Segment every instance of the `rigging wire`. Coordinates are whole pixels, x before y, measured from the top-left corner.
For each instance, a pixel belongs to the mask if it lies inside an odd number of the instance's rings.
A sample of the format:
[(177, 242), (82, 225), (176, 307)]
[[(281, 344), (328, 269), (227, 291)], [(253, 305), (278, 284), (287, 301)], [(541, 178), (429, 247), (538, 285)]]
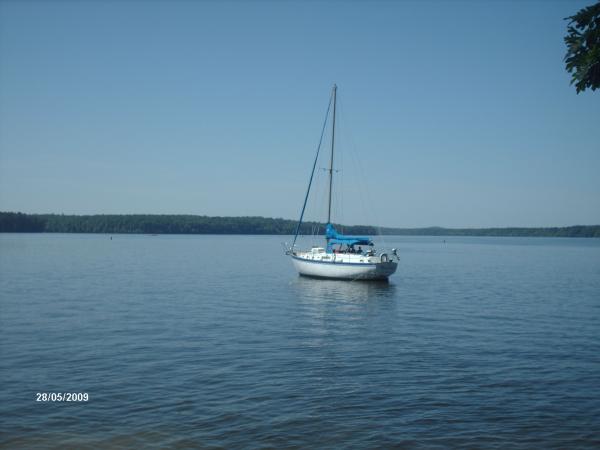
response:
[[(344, 151), (337, 151), (336, 167), (335, 172), (339, 174), (334, 181), (334, 186), (332, 187), (334, 204), (333, 212), (335, 216), (335, 221), (339, 224), (345, 224), (344, 209), (346, 198), (354, 198), (354, 196), (344, 196), (344, 191), (349, 178), (344, 176), (345, 168), (348, 159), (354, 164), (355, 174), (352, 178), (358, 178), (359, 194), (363, 209), (368, 215), (368, 217), (375, 218), (377, 234), (385, 248), (386, 244), (381, 228), (379, 218), (373, 209), (370, 192), (367, 188), (365, 172), (357, 157), (357, 147), (350, 126), (345, 127), (345, 112), (342, 102), (338, 100), (338, 112), (340, 119), (338, 125), (338, 140), (336, 148), (350, 149), (350, 158), (344, 157)], [(333, 93), (332, 91), (329, 101), (320, 137), (304, 202), (291, 249), (295, 248), (299, 232), (306, 212), (310, 218), (311, 213), (316, 213), (316, 218), (311, 225), (311, 242), (314, 247), (316, 234), (320, 232), (322, 226), (320, 206), (327, 206), (320, 202), (310, 202), (316, 205), (314, 212), (311, 205), (307, 211), (308, 198), (325, 199), (325, 187), (321, 174), (321, 170), (316, 170), (324, 137), (328, 137), (327, 125), (333, 100)], [(341, 122), (346, 129), (351, 142), (348, 142), (339, 128)], [(324, 207), (326, 213), (329, 207)], [(341, 233), (345, 231), (342, 226)], [(315, 171), (320, 172), (315, 175)]]
[[(360, 197), (363, 208), (369, 216), (375, 219), (377, 232), (384, 248), (388, 246), (382, 232), (378, 214), (374, 211), (372, 202), (370, 192), (366, 184), (367, 179), (365, 175), (364, 170), (357, 158), (357, 148), (355, 140), (351, 130), (352, 126), (347, 126), (348, 132), (352, 146), (348, 146), (354, 151), (349, 152), (355, 167), (357, 174), (359, 186)], [(339, 105), (338, 108), (343, 111), (344, 110), (342, 102), (337, 101)]]
[(320, 232), (322, 218), (327, 214), (327, 200), (326, 196), (327, 190), (326, 191), (327, 185), (323, 170), (318, 170), (313, 181), (313, 187), (311, 190), (311, 195), (309, 199), (307, 213), (305, 215), (313, 221), (313, 232), (311, 238), (311, 246), (314, 247), (316, 243), (316, 239)]
[(300, 228), (303, 218), (306, 206), (308, 199), (313, 178), (322, 142), (323, 137), (327, 123), (330, 109), (333, 98), (333, 93), (332, 91), (327, 109), (322, 129), (321, 135), (319, 141), (315, 158), (312, 169), (308, 187), (306, 193), (304, 202), (299, 221), (297, 226), (293, 242), (291, 249), (293, 250), (295, 245)]
[[(338, 156), (337, 161), (338, 170), (336, 171), (338, 174), (337, 179), (339, 180), (338, 184), (339, 188), (336, 192), (339, 194), (336, 196), (337, 202), (336, 210), (339, 215), (338, 224), (346, 224), (346, 219), (344, 214), (345, 208), (345, 193), (346, 189), (344, 173), (345, 171), (344, 158), (346, 143), (344, 136), (345, 130), (345, 118), (340, 108), (338, 108), (338, 114), (339, 118), (338, 123), (338, 148), (342, 149), (337, 151)], [(346, 232), (342, 226), (341, 233), (343, 234)]]

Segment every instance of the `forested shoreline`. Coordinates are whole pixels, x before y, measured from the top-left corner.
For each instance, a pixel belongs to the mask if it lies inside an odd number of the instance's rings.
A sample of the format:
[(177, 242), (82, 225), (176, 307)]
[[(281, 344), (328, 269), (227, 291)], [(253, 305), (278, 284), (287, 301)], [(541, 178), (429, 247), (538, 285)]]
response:
[[(145, 215), (141, 214), (123, 215), (74, 215), (52, 214), (29, 214), (10, 212), (0, 212), (0, 232), (90, 233), (131, 234), (240, 234), (287, 235), (295, 233), (297, 221), (278, 218), (252, 217), (216, 217), (192, 215)], [(531, 228), (518, 227), (508, 228), (445, 228), (439, 227), (417, 228), (380, 228), (373, 226), (351, 226), (337, 225), (340, 231), (349, 234), (365, 234), (451, 236), (508, 236), (541, 237), (600, 237), (600, 225), (580, 225), (565, 227)], [(308, 222), (302, 225), (300, 232), (305, 235), (323, 231), (323, 224)]]

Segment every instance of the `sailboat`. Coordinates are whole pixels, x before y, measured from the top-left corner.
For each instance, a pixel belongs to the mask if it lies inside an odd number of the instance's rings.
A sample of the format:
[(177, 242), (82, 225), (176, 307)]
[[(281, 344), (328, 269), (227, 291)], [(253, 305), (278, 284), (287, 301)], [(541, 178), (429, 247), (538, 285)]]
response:
[[(308, 187), (292, 245), (287, 249), (286, 254), (291, 257), (293, 264), (300, 275), (317, 278), (351, 280), (386, 280), (396, 271), (399, 259), (396, 249), (392, 249), (390, 253), (376, 251), (372, 239), (366, 236), (352, 236), (339, 233), (331, 221), (335, 139), (337, 92), (337, 86), (334, 84), (321, 137), (312, 169)], [(328, 173), (328, 211), (325, 229), (325, 247), (315, 246), (308, 250), (298, 250), (295, 246), (303, 219), (313, 179), (325, 128), (332, 104), (333, 104), (332, 121), (331, 144)]]

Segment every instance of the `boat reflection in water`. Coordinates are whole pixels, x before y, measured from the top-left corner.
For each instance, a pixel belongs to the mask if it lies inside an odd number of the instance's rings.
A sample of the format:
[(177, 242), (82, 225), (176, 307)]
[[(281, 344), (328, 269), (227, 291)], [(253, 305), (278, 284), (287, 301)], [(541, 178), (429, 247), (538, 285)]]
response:
[(324, 379), (338, 376), (345, 370), (354, 370), (355, 363), (345, 365), (344, 360), (357, 361), (368, 357), (373, 351), (373, 346), (380, 346), (382, 342), (392, 343), (396, 342), (398, 317), (397, 286), (384, 281), (358, 282), (350, 282), (342, 280), (328, 280), (299, 277), (289, 285), (296, 300), (295, 313), (302, 324), (301, 328), (291, 326), (290, 335), (294, 337), (294, 345), (310, 352), (303, 356), (314, 358)]
[(312, 301), (320, 303), (357, 304), (379, 302), (387, 303), (394, 298), (397, 286), (387, 280), (373, 281), (366, 283), (358, 281), (354, 282), (350, 282), (342, 280), (329, 280), (317, 279), (306, 277), (299, 277), (291, 283), (292, 288), (296, 291), (303, 300)]

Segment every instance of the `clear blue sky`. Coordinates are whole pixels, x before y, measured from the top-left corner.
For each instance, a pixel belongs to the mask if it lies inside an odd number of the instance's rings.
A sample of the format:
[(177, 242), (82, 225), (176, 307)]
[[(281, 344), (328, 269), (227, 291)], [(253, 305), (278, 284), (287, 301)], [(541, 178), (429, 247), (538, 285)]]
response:
[[(340, 153), (349, 148), (362, 163), (360, 180), (339, 160), (344, 187), (343, 213), (333, 218), (344, 222), (406, 227), (435, 225), (452, 227), (545, 226), (600, 223), (600, 91), (576, 94), (564, 69), (566, 17), (592, 1), (402, 2), (220, 2), (4, 1), (0, 3), (0, 210), (42, 213), (176, 213), (218, 215), (256, 215), (291, 218), (298, 217), (332, 83), (340, 85)], [(352, 186), (362, 186), (368, 193), (366, 210)]]

